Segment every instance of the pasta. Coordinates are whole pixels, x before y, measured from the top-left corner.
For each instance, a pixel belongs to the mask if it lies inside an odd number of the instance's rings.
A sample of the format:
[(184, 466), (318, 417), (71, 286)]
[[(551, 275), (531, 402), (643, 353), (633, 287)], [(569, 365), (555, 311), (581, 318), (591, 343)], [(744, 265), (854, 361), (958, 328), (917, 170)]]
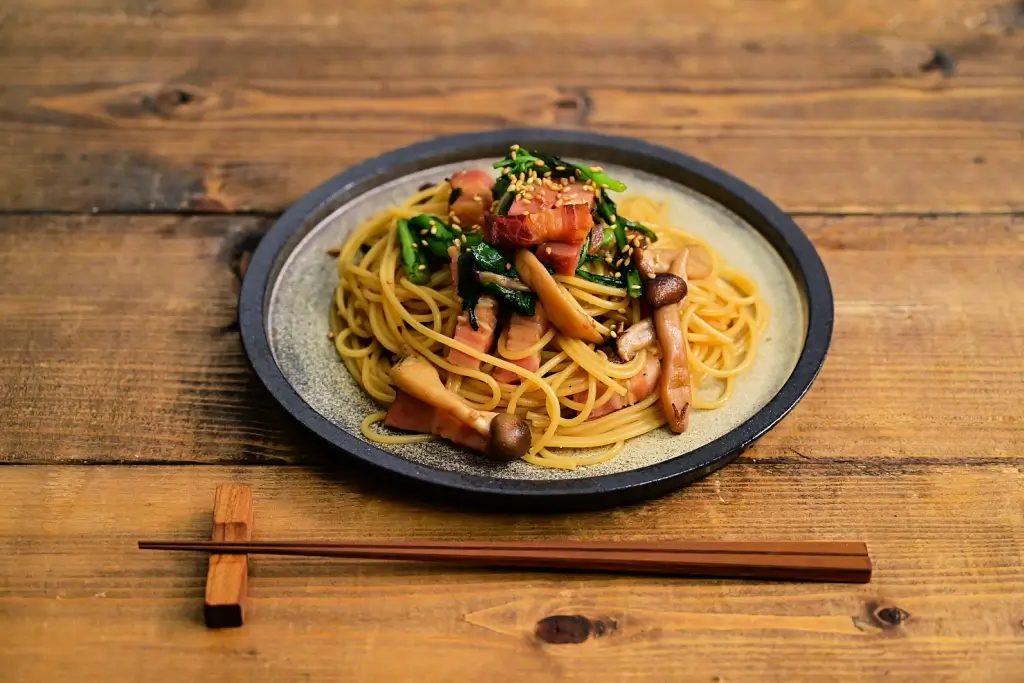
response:
[[(414, 434), (382, 425), (400, 393), (393, 372), (399, 360), (412, 355), (433, 367), (445, 389), (469, 409), (471, 416), (507, 412), (529, 425), (529, 446), (521, 458), (536, 466), (571, 469), (612, 460), (629, 440), (674, 422), (665, 405), (664, 373), (672, 350), (664, 348), (664, 325), (679, 324), (687, 383), (687, 409), (715, 410), (729, 402), (737, 378), (752, 365), (768, 317), (767, 307), (753, 279), (726, 264), (709, 243), (671, 224), (667, 204), (632, 193), (619, 199), (616, 215), (605, 214), (605, 231), (618, 222), (634, 228), (624, 249), (610, 248), (610, 255), (586, 256), (595, 243), (576, 249), (583, 267), (551, 275), (563, 300), (551, 306), (539, 284), (526, 288), (534, 257), (521, 247), (495, 276), (480, 270), (477, 281), (503, 283), (492, 288), (499, 313), (489, 341), (473, 343), (487, 328), (491, 311), (481, 303), (468, 310), (462, 255), (468, 253), (469, 236), (493, 234), (502, 198), (479, 197), (485, 215), (478, 225), (460, 225), (457, 201), (468, 201), (452, 177), (425, 188), (362, 222), (336, 250), (338, 279), (330, 315), (333, 344), (351, 376), (384, 410), (367, 415), (360, 428), (364, 437), (379, 444), (415, 443), (445, 437), (460, 442), (435, 426)], [(599, 208), (609, 186), (591, 181), (606, 177), (600, 169), (578, 172), (568, 182), (530, 171), (518, 175), (506, 165), (503, 179), (511, 175), (513, 201), (527, 201), (545, 184), (566, 196), (573, 185), (591, 189)], [(670, 272), (674, 267), (684, 282), (685, 296), (652, 312), (649, 297), (629, 295), (630, 281), (624, 274), (642, 272), (659, 254), (676, 255), (667, 275), (651, 272), (639, 276), (648, 295), (655, 286), (679, 287)], [(524, 329), (504, 320), (511, 309), (523, 316), (514, 320), (536, 321), (507, 302), (524, 306), (530, 296), (543, 305), (553, 324), (537, 329), (528, 344), (512, 337)], [(454, 236), (451, 263), (429, 256), (434, 225)], [(591, 325), (584, 338), (569, 334), (565, 316), (570, 314)], [(626, 359), (620, 351), (632, 336), (647, 341)], [(409, 249), (409, 221), (423, 227)], [(466, 423), (485, 436), (488, 430), (468, 416)], [(563, 167), (534, 152), (547, 163), (547, 170)], [(662, 381), (662, 392), (648, 385)], [(411, 266), (410, 254), (422, 261)]]

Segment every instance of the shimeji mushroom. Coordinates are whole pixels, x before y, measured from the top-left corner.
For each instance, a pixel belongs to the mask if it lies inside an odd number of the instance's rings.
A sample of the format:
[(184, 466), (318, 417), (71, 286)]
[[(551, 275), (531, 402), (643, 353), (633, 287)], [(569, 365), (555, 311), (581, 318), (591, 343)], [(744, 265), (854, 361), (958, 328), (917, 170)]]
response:
[(395, 385), (404, 392), (454, 417), (469, 426), (488, 439), (487, 454), (494, 459), (508, 461), (518, 459), (527, 453), (532, 443), (532, 436), (526, 421), (516, 415), (478, 410), (469, 406), (457, 395), (445, 388), (434, 366), (422, 357), (409, 354), (392, 368), (390, 376)]

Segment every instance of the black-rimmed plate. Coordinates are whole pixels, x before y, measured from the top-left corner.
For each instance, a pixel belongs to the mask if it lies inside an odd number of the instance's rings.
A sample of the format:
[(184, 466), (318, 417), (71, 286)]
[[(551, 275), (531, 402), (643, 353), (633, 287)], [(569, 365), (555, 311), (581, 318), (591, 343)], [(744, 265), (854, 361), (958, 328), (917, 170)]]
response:
[[(238, 303), (242, 341), (253, 368), (275, 399), (300, 423), (345, 454), (366, 461), (415, 485), (444, 489), (453, 496), (512, 509), (578, 509), (623, 504), (658, 495), (697, 480), (732, 461), (787, 414), (810, 387), (824, 361), (831, 338), (834, 306), (828, 276), (810, 241), (785, 213), (754, 189), (717, 168), (670, 149), (627, 138), (547, 129), (502, 130), (434, 139), (388, 153), (331, 178), (291, 207), (263, 238), (248, 267)], [(668, 202), (671, 223), (706, 239), (728, 264), (753, 276), (769, 306), (770, 323), (762, 336), (754, 364), (738, 380), (733, 398), (722, 409), (694, 412), (687, 433), (677, 436), (663, 429), (630, 441), (615, 459), (599, 465), (568, 470), (541, 468), (522, 462), (499, 464), (442, 442), (382, 447), (363, 439), (358, 425), (367, 414), (379, 409), (349, 376), (327, 336), (330, 307), (337, 279), (336, 260), (326, 255), (359, 223), (383, 207), (401, 201), (426, 182), (437, 182), (459, 167), (487, 168), (515, 143), (601, 166), (635, 192)]]

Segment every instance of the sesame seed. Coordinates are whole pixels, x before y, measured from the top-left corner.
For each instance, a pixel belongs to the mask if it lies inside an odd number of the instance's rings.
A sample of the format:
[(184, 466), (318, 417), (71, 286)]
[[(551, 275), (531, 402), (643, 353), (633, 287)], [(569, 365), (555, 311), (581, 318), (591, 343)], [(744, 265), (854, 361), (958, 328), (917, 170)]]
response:
[(656, 274), (654, 273), (648, 273), (648, 277), (651, 281), (652, 280), (656, 278)]
[(514, 151), (520, 149), (520, 145), (518, 144), (514, 144), (512, 145), (511, 145), (510, 149)]
[(425, 240), (421, 240), (421, 244), (424, 246), (428, 246), (428, 242)]
[(603, 168), (599, 166), (591, 166), (590, 169), (593, 172), (603, 172)]
[(437, 234), (437, 230), (436, 227), (432, 227), (430, 230), (430, 234), (432, 235), (436, 235)]
[(614, 329), (610, 330), (610, 332), (611, 338), (617, 338), (618, 335)]
[(333, 247), (326, 250), (329, 256), (336, 257), (340, 255), (341, 249), (337, 247)]
[(543, 174), (544, 178), (551, 178), (552, 174), (552, 172), (550, 171), (548, 171)]
[(616, 271), (614, 274), (614, 277), (619, 278), (622, 276), (620, 271)]
[(421, 264), (421, 265), (418, 266), (418, 270), (422, 271), (427, 269), (426, 265)]
[(511, 265), (510, 263), (506, 263), (505, 265), (505, 269), (506, 271), (510, 271), (511, 269)]
[(614, 222), (618, 220), (618, 219), (617, 215), (613, 214), (609, 217), (612, 222)]
[(545, 253), (549, 255), (552, 253), (552, 249), (549, 247), (545, 247)]
[(566, 167), (562, 165), (559, 165), (555, 167), (555, 170), (560, 171), (565, 171), (566, 169)]
[(609, 264), (613, 264), (613, 260), (611, 256), (607, 256), (603, 259)]
[(464, 234), (460, 236), (460, 238), (463, 243), (467, 243), (468, 241), (468, 240), (465, 234)]
[(544, 162), (542, 160), (538, 159), (536, 161), (535, 159), (534, 165), (539, 166), (543, 166), (544, 164)]
[(613, 264), (616, 266), (620, 266), (623, 264), (624, 260), (620, 258)]
[(513, 161), (516, 160), (516, 152), (514, 148), (510, 156)]
[(460, 240), (457, 238), (456, 238), (452, 240), (452, 244), (455, 246), (459, 246), (460, 244)]
[(428, 231), (425, 229), (421, 229), (419, 232), (420, 235), (424, 235), (428, 234)]
[(334, 340), (335, 336), (334, 332), (330, 331), (327, 334), (328, 339)]
[(502, 175), (507, 175), (510, 171), (509, 167), (504, 167), (502, 170)]
[(523, 213), (524, 216), (528, 216), (532, 213), (528, 210), (524, 210)]
[(479, 202), (483, 201), (483, 200), (482, 196), (478, 195), (474, 195), (473, 198), (474, 201)]

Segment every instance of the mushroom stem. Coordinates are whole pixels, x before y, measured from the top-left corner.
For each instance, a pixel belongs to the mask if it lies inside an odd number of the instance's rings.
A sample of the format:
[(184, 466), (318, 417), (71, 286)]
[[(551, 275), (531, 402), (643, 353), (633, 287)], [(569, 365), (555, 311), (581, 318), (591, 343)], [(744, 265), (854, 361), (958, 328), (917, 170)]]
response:
[(390, 377), (398, 388), (437, 409), (444, 411), (473, 428), (483, 436), (490, 437), (490, 423), (496, 413), (473, 409), (455, 394), (447, 390), (442, 383), (435, 367), (430, 363), (418, 355), (411, 355), (404, 358), (391, 369)]

